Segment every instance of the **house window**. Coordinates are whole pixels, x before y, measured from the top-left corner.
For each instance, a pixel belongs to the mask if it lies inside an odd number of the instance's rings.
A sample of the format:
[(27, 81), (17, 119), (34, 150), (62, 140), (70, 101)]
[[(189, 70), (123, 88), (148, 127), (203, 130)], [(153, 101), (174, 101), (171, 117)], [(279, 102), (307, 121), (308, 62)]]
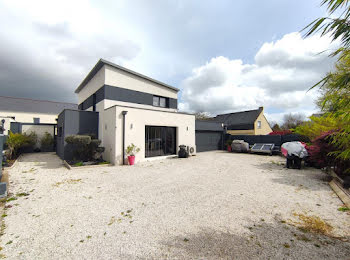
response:
[(166, 107), (166, 98), (157, 96), (153, 96), (153, 106), (162, 107)]
[(33, 118), (34, 124), (40, 124), (40, 118)]
[(261, 129), (261, 121), (258, 121), (257, 124), (258, 129)]

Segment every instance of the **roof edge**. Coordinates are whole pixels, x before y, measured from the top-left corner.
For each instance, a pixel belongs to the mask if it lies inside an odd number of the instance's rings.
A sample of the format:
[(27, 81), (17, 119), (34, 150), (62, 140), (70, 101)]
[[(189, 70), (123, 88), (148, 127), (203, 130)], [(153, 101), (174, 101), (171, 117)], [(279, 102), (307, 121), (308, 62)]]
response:
[(96, 74), (103, 66), (104, 65), (108, 65), (115, 68), (134, 75), (152, 82), (168, 88), (177, 92), (181, 91), (179, 89), (154, 79), (139, 73), (116, 64), (112, 62), (100, 58), (98, 62), (95, 65), (90, 71), (75, 91), (75, 93), (79, 93), (86, 85)]

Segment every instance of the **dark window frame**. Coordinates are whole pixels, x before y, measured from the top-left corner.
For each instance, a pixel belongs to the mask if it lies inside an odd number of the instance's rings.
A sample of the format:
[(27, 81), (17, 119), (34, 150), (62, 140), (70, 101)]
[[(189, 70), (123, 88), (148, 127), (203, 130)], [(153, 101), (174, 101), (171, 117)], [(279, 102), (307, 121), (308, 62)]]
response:
[[(169, 108), (169, 98), (160, 96), (153, 95), (153, 103), (152, 101), (153, 106), (158, 107), (165, 108)], [(157, 99), (156, 103), (155, 104), (155, 99)], [(160, 101), (162, 100), (163, 102)]]

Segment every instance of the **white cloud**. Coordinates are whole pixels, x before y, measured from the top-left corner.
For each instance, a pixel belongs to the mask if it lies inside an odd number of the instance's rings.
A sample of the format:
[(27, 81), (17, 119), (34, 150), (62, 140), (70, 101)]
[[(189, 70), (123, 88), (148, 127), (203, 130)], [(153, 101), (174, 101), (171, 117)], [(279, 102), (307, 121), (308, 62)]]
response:
[(321, 79), (329, 71), (333, 68), (335, 59), (328, 56), (338, 43), (331, 43), (329, 38), (315, 36), (305, 39), (298, 33), (291, 33), (274, 42), (264, 43), (255, 56), (255, 64), (244, 64), (242, 60), (231, 60), (222, 56), (213, 58), (204, 65), (193, 69), (191, 75), (182, 82), (182, 101), (180, 109), (192, 112), (203, 111), (215, 114), (253, 109), (263, 105), (267, 110), (269, 119), (279, 121), (283, 113), (290, 112), (299, 112), (309, 115), (316, 111), (314, 103), (317, 94), (317, 90), (307, 91), (310, 87)]

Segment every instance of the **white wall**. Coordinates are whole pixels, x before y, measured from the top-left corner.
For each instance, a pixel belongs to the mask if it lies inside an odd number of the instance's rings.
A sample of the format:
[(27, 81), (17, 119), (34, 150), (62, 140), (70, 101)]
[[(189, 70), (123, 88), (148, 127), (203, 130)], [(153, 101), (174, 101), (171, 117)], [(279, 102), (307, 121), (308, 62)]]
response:
[(105, 70), (105, 81), (107, 85), (115, 86), (118, 87), (152, 94), (177, 99), (177, 91), (171, 89), (153, 82), (137, 76), (118, 69), (108, 65), (105, 65), (106, 69)]
[[(145, 161), (145, 125), (176, 127), (177, 136), (176, 137), (176, 150), (178, 150), (178, 146), (182, 144), (196, 148), (195, 147), (195, 115), (190, 115), (178, 113), (168, 113), (166, 112), (124, 107), (117, 106), (115, 107), (116, 129), (116, 150), (114, 156), (115, 160), (110, 160), (117, 164), (122, 164), (122, 141), (123, 143), (122, 134), (123, 132), (122, 111), (127, 111), (126, 120), (125, 147), (133, 143), (140, 148), (140, 152), (136, 156), (136, 162)], [(104, 118), (104, 122), (111, 121), (110, 114), (109, 116)]]
[[(33, 123), (34, 123), (34, 118), (40, 118), (40, 123), (48, 123), (57, 124), (56, 119), (58, 115), (51, 114), (33, 113), (17, 112), (5, 111), (0, 111), (0, 122), (3, 118), (5, 121), (5, 130), (4, 134), (8, 135), (7, 134), (10, 129), (10, 123), (12, 122)], [(8, 118), (6, 117), (15, 117), (15, 120)]]
[(40, 147), (41, 145), (41, 139), (44, 135), (47, 132), (52, 135), (53, 138), (54, 136), (54, 128), (53, 126), (41, 125), (22, 125), (22, 133), (30, 134), (31, 132), (35, 132), (37, 136), (37, 145), (36, 143), (35, 147)]
[(99, 129), (99, 133), (101, 133), (102, 138), (100, 138), (101, 142), (101, 146), (105, 147), (105, 151), (103, 154), (103, 158), (113, 164), (115, 164), (116, 139), (116, 107), (111, 108), (104, 111), (100, 112), (99, 117), (100, 115), (100, 122), (103, 122), (100, 125)]
[(78, 94), (78, 104), (80, 104), (84, 101), (90, 96), (92, 95), (100, 88), (105, 84), (105, 64), (95, 75), (80, 91)]

